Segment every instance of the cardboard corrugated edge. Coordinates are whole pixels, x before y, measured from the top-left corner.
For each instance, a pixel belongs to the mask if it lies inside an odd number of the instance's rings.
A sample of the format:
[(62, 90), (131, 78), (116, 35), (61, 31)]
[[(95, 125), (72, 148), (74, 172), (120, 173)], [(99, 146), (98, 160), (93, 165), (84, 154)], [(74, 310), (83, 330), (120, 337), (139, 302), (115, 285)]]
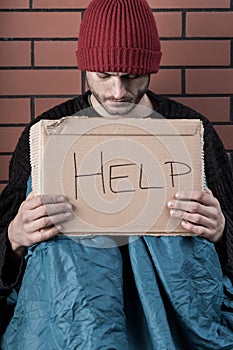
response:
[(40, 194), (41, 185), (41, 181), (40, 166), (42, 162), (42, 152), (40, 151), (42, 147), (42, 140), (43, 134), (41, 131), (41, 124), (40, 122), (35, 124), (30, 128), (30, 142), (29, 140), (30, 148), (30, 160), (31, 166), (32, 186), (32, 190), (33, 190), (35, 194)]
[[(126, 133), (125, 129), (132, 125), (136, 127), (140, 130), (140, 135), (146, 135), (150, 134), (159, 136), (172, 134), (177, 135), (193, 135), (197, 133), (202, 133), (202, 122), (198, 119), (171, 119), (171, 120), (163, 118), (159, 119), (151, 118), (115, 118), (91, 117), (81, 116), (77, 117), (68, 116), (57, 120), (41, 120), (39, 123), (43, 124), (43, 128), (48, 135), (84, 135), (92, 135), (96, 134), (95, 128), (100, 127), (105, 127), (101, 130), (101, 134), (106, 135), (126, 134), (130, 135), (132, 130), (128, 129)], [(115, 125), (119, 125), (114, 133), (108, 131), (108, 125), (111, 129)], [(79, 128), (76, 130), (77, 124)]]

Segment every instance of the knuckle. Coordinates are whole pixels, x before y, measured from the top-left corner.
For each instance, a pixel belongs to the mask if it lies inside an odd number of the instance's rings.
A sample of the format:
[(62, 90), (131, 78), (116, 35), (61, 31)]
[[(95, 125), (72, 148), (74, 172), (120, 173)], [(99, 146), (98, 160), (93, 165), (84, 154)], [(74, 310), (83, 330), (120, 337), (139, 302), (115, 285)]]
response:
[(41, 211), (41, 215), (42, 217), (46, 217), (48, 214), (48, 207), (44, 205), (43, 204)]
[(188, 222), (188, 230), (193, 233), (195, 233), (194, 229), (194, 225), (190, 222)]
[(33, 224), (31, 221), (29, 224), (28, 222), (25, 226), (25, 233), (26, 235), (30, 235), (33, 231)]
[(42, 195), (38, 195), (36, 198), (36, 202), (38, 206), (44, 205), (43, 204), (43, 196)]
[(27, 202), (25, 201), (23, 202), (22, 202), (20, 206), (19, 211), (24, 212), (26, 210), (27, 206)]
[(175, 209), (179, 209), (179, 201), (174, 201), (173, 204), (173, 208)]
[(53, 195), (51, 198), (51, 202), (55, 204), (58, 202), (58, 196)]
[(202, 218), (200, 214), (196, 214), (195, 219), (196, 224), (200, 224), (202, 220)]
[(213, 211), (213, 216), (216, 220), (218, 218), (219, 214), (219, 212), (217, 208), (214, 208)]
[(178, 214), (177, 216), (181, 219), (185, 219), (186, 215), (186, 212), (181, 210), (180, 211), (179, 209)]
[(41, 218), (41, 225), (44, 227), (46, 227), (48, 223), (48, 217), (45, 216)]
[(205, 234), (202, 227), (198, 226), (197, 228), (196, 226), (196, 233), (200, 236), (205, 236)]
[(55, 226), (51, 228), (50, 232), (50, 236), (54, 236), (58, 234), (59, 232), (59, 231), (56, 226)]
[(195, 192), (194, 198), (196, 199), (194, 200), (198, 200), (196, 201), (201, 202), (203, 199), (204, 193), (200, 191), (196, 191), (198, 192)]
[(56, 224), (64, 221), (65, 217), (64, 214), (58, 214), (54, 216), (53, 220), (53, 224)]
[(199, 208), (199, 203), (195, 202), (193, 202), (190, 204), (189, 211), (194, 212), (198, 212)]
[(22, 219), (22, 223), (25, 224), (28, 222), (28, 216), (26, 212), (23, 212), (21, 217)]
[(40, 240), (42, 241), (47, 240), (53, 237), (58, 234), (58, 231), (55, 226), (51, 226), (53, 227), (50, 227), (46, 229), (41, 232), (40, 233)]

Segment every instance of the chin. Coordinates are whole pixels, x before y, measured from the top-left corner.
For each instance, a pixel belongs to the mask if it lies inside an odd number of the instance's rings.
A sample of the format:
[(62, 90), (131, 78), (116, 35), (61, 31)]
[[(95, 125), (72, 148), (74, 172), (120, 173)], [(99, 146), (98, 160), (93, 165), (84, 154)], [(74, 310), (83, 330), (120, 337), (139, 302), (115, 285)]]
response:
[(118, 115), (121, 116), (126, 115), (131, 112), (134, 108), (135, 107), (131, 105), (129, 106), (124, 106), (112, 107), (112, 108), (109, 106), (105, 105), (104, 108), (108, 114), (114, 115)]
[(128, 111), (120, 110), (112, 110), (110, 111), (111, 110), (107, 111), (109, 113), (107, 114), (121, 116), (127, 115), (130, 111), (126, 110)]

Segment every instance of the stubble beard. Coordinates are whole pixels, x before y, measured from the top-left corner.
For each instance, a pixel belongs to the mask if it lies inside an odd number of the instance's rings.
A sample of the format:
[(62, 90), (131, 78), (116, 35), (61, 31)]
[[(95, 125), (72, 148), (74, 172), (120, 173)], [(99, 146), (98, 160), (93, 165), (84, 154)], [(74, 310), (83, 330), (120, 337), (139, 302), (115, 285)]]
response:
[(146, 92), (148, 88), (149, 84), (149, 80), (143, 89), (138, 89), (137, 93), (135, 97), (129, 96), (124, 97), (122, 100), (122, 105), (111, 109), (107, 104), (108, 101), (112, 101), (116, 100), (112, 96), (105, 98), (104, 96), (102, 99), (100, 95), (99, 95), (88, 81), (88, 78), (87, 80), (87, 84), (90, 91), (97, 101), (104, 109), (108, 114), (112, 115), (116, 115), (123, 116), (131, 112), (139, 103)]

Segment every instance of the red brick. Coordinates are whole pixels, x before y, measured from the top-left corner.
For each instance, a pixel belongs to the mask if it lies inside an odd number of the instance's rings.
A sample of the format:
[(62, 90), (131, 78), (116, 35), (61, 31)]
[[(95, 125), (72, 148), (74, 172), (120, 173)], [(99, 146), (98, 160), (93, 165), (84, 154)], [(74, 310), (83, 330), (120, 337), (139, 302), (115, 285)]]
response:
[(160, 12), (154, 14), (156, 21), (158, 29), (158, 32), (160, 37), (180, 37), (182, 33), (182, 14), (179, 12)]
[(77, 37), (79, 29), (81, 18), (81, 13), (77, 12), (72, 13), (68, 12), (9, 12), (5, 13), (0, 13), (0, 37), (10, 37), (27, 38), (40, 37), (45, 38), (47, 37), (51, 38), (56, 37), (62, 38), (73, 37)]
[[(81, 18), (81, 12), (29, 12), (22, 13), (20, 12), (0, 13), (0, 23), (1, 21), (0, 34), (1, 37), (30, 38), (42, 37), (43, 38), (52, 38), (57, 37), (62, 38), (77, 37), (78, 35)], [(156, 13), (155, 15), (158, 27), (159, 33), (161, 37), (180, 37), (182, 32), (182, 14), (179, 12), (165, 12), (161, 13)]]
[(11, 157), (12, 156), (0, 156), (0, 180), (3, 181), (8, 180), (9, 174), (9, 165)]
[(11, 152), (14, 150), (18, 140), (23, 130), (23, 128), (19, 127), (0, 127), (0, 152)]
[(32, 70), (0, 71), (0, 79), (1, 83), (0, 88), (0, 94), (3, 95), (59, 95), (64, 95), (77, 94), (81, 93), (81, 73), (78, 69), (70, 70), (63, 69), (61, 70)]
[(66, 9), (70, 8), (74, 9), (81, 8), (86, 8), (90, 2), (90, 0), (47, 0), (34, 0), (33, 3), (33, 8), (48, 8), (66, 8)]
[(148, 2), (152, 8), (181, 8), (187, 9), (190, 8), (230, 8), (230, 0), (174, 0), (148, 0)]
[(188, 37), (228, 37), (232, 38), (233, 34), (233, 12), (203, 12), (194, 13), (196, 12), (187, 13), (187, 23), (186, 28)]
[(180, 70), (166, 70), (162, 69), (156, 74), (151, 75), (150, 89), (155, 92), (157, 93), (164, 94), (180, 94), (181, 92), (181, 74)]
[[(230, 8), (230, 0), (175, 0), (177, 1), (171, 0), (163, 0), (161, 3), (161, 0), (148, 0), (149, 5), (153, 8), (159, 9), (160, 8)], [(90, 2), (90, 0), (65, 0), (67, 1), (61, 0), (33, 0), (33, 8), (86, 8)]]
[(0, 60), (0, 66), (30, 66), (31, 64), (31, 46), (30, 42), (26, 42), (20, 41), (21, 42), (13, 41), (1, 41), (0, 44), (0, 53), (1, 51)]
[(230, 114), (230, 98), (226, 97), (184, 97), (180, 98), (175, 98), (175, 100), (183, 104), (188, 106), (197, 111), (206, 117), (212, 122), (229, 122)]
[(29, 8), (29, 0), (1, 0), (0, 3), (0, 9), (14, 9), (25, 8)]
[(35, 42), (35, 65), (38, 66), (77, 66), (75, 51), (77, 50), (77, 41), (72, 42), (68, 41), (43, 41), (39, 42)]
[(1, 99), (0, 100), (0, 123), (8, 124), (13, 123), (28, 123), (30, 120), (30, 99), (26, 98), (27, 99), (21, 99), (3, 98)]
[[(163, 0), (161, 3), (161, 0), (148, 0), (148, 2), (152, 8), (230, 8), (230, 0), (176, 0), (174, 3), (174, 0)], [(34, 0), (33, 5), (34, 8), (86, 8), (90, 2), (90, 0), (65, 0), (67, 1), (61, 0)]]
[(0, 184), (0, 193), (3, 191), (6, 186), (6, 184)]
[(207, 66), (216, 65), (230, 65), (230, 48), (231, 44), (229, 39), (229, 41), (214, 40), (207, 41), (202, 40), (198, 41), (194, 40), (186, 41), (183, 40), (179, 41), (162, 41), (161, 44), (163, 53), (162, 60), (161, 64), (167, 66), (172, 65), (209, 65)]
[(233, 69), (194, 69), (192, 70), (187, 68), (186, 73), (186, 93), (195, 93), (219, 94), (217, 93), (226, 94), (232, 94), (233, 90)]
[(233, 132), (233, 125), (217, 125), (219, 126), (215, 126), (215, 128), (218, 134), (222, 140), (225, 148), (228, 150), (233, 150), (233, 136), (232, 138)]
[(37, 116), (48, 110), (53, 107), (60, 104), (61, 103), (66, 101), (68, 99), (66, 98), (39, 98), (35, 99), (35, 112), (36, 116)]

